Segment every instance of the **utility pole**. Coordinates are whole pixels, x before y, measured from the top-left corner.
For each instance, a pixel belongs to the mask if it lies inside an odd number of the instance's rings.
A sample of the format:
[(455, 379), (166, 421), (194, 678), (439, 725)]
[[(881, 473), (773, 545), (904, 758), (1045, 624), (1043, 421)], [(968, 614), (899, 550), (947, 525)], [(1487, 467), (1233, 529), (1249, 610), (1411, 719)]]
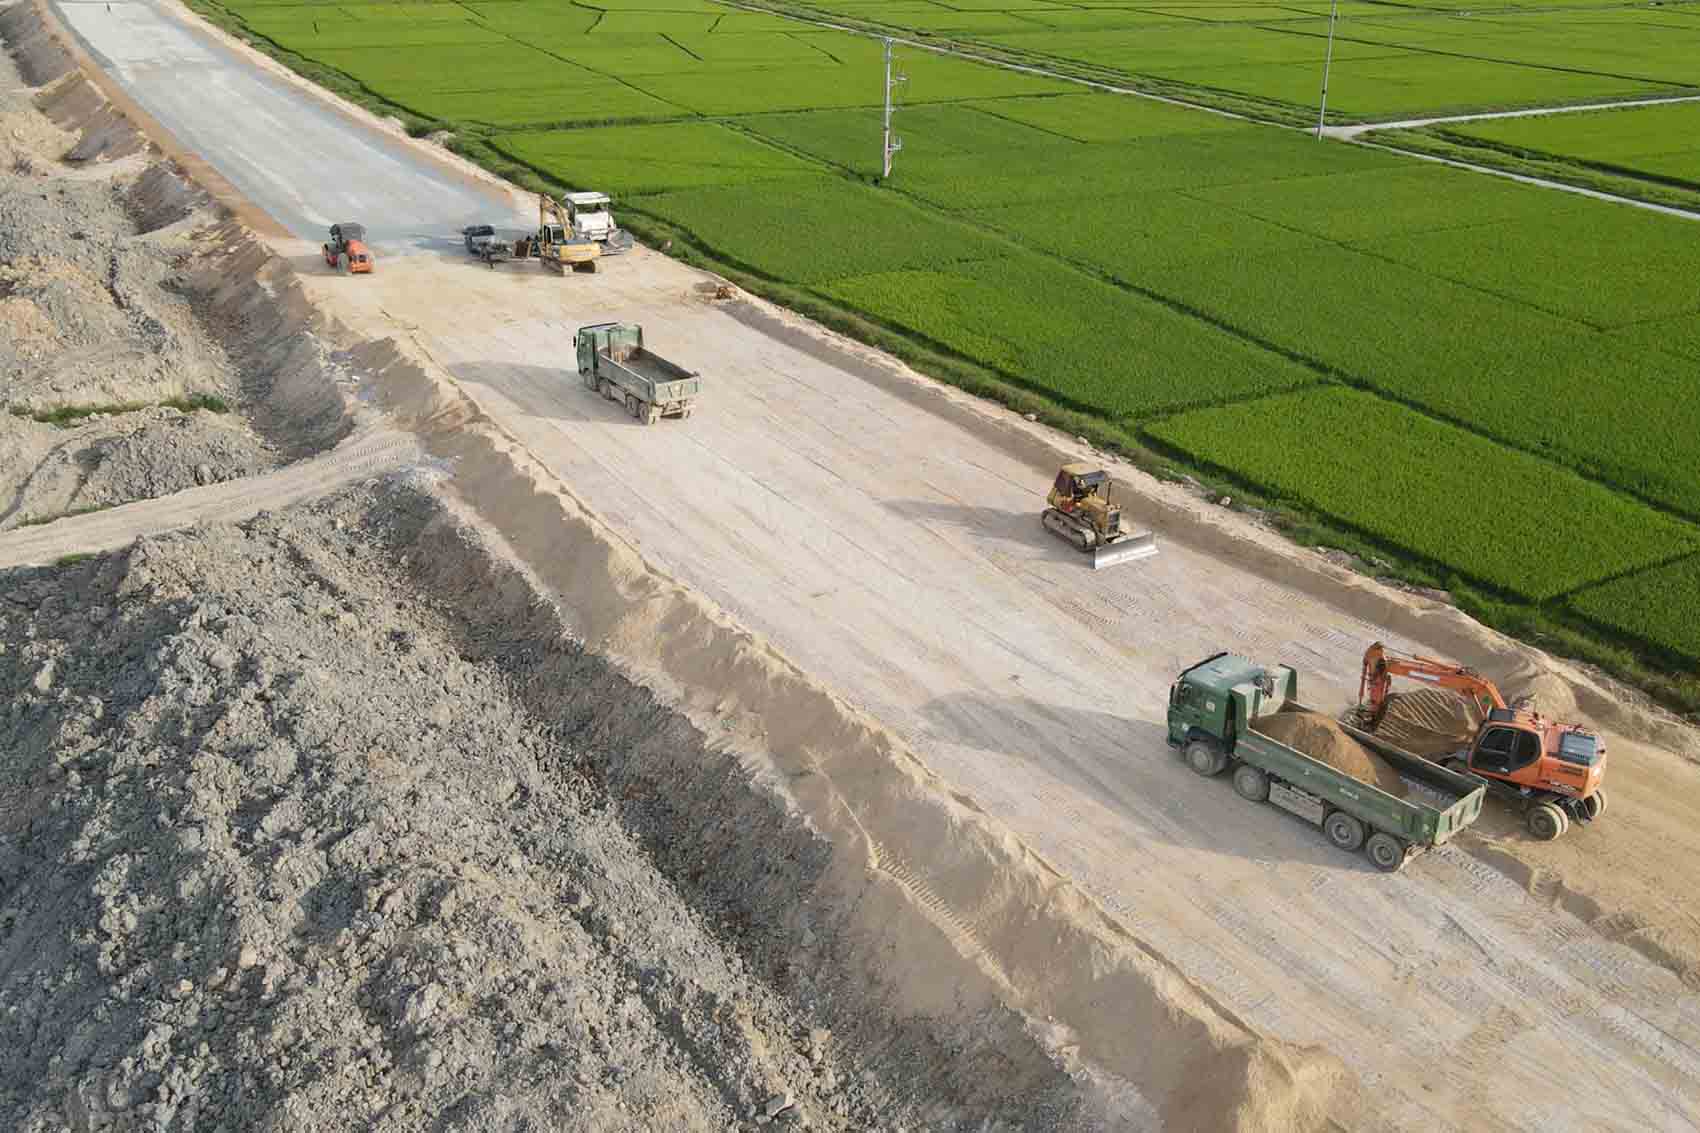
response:
[(897, 84), (905, 82), (908, 76), (894, 72), (893, 40), (887, 37), (884, 41), (884, 103), (882, 145), (882, 180), (891, 176), (893, 155), (902, 148), (902, 140), (892, 133), (892, 116), (896, 108), (894, 104), (894, 94)]
[(1323, 136), (1326, 112), (1326, 104), (1333, 45), (1338, 9), (1338, 0), (1332, 0), (1329, 27), (1328, 41), (1322, 83), (1319, 115), (1316, 138), (1320, 140)]

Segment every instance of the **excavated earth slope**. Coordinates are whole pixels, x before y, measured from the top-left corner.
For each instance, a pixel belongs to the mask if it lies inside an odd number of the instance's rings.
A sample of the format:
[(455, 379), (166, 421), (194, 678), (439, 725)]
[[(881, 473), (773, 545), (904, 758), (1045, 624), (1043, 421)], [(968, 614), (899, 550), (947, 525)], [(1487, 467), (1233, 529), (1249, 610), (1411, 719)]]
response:
[[(601, 758), (572, 719), (538, 719), (504, 675), (503, 654), (534, 651), (422, 600), (399, 564), (437, 508), (422, 492), (379, 486), (235, 526), (159, 538), (80, 565), (11, 573), (0, 591), (0, 812), (0, 918), (0, 1128), (80, 1128), (721, 1130), (768, 1125), (831, 1128), (1077, 1128), (1055, 1087), (1011, 1067), (962, 1067), (915, 1035), (874, 1025), (838, 1040), (810, 1000), (850, 999), (832, 970), (789, 971), (781, 956), (732, 944), (765, 935), (711, 902), (694, 907), (658, 870), (587, 769)], [(664, 724), (647, 696), (604, 677), (596, 690), (646, 732)], [(770, 872), (807, 870), (777, 844)]]

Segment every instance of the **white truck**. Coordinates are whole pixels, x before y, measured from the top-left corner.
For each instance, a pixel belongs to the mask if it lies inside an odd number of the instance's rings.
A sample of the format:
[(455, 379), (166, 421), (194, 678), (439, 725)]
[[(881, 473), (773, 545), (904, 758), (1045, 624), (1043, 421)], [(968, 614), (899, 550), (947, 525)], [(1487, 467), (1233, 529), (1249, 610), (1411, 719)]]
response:
[(617, 227), (612, 216), (610, 199), (606, 193), (589, 191), (565, 193), (563, 201), (573, 237), (595, 241), (601, 245), (603, 255), (627, 251), (631, 245), (631, 236)]

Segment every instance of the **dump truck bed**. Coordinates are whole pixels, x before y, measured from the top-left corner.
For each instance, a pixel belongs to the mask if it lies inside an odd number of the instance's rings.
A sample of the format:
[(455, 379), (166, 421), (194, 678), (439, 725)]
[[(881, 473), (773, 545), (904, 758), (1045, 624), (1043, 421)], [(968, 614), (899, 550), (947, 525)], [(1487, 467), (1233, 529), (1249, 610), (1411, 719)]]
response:
[(658, 384), (679, 381), (698, 382), (698, 375), (641, 347), (622, 349), (617, 347), (600, 351), (603, 357), (644, 380)]
[[(1341, 724), (1347, 734), (1390, 764), (1408, 789), (1408, 797), (1400, 799), (1258, 731), (1258, 723), (1268, 716), (1253, 718), (1235, 746), (1234, 757), (1260, 768), (1304, 792), (1349, 813), (1373, 828), (1390, 832), (1417, 846), (1443, 845), (1479, 817), (1486, 787), (1473, 777), (1455, 773), (1353, 727)], [(1315, 711), (1295, 702), (1288, 702), (1282, 711)]]

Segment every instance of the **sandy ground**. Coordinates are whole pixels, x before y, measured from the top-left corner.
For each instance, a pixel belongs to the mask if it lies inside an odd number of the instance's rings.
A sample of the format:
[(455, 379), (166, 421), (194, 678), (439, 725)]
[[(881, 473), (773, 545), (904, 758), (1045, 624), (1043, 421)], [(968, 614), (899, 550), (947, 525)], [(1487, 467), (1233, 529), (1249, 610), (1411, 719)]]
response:
[[(1367, 641), (1420, 645), (1170, 538), (1157, 559), (1096, 574), (1037, 525), (1045, 472), (867, 380), (863, 363), (750, 306), (727, 312), (699, 297), (696, 274), (640, 251), (591, 280), (560, 280), (520, 268), (496, 274), (449, 257), (398, 260), (370, 287), (316, 284), (367, 333), (404, 329), (487, 410), (662, 569), (698, 587), (914, 744), (932, 768), (1015, 831), (1255, 1028), (1340, 1053), (1373, 1088), (1379, 1128), (1683, 1128), (1700, 1119), (1700, 1009), (1678, 975), (1598, 933), (1462, 848), (1430, 853), (1392, 879), (1326, 845), (1315, 830), (1275, 811), (1250, 809), (1225, 783), (1197, 780), (1168, 753), (1162, 728), (1168, 683), (1182, 667), (1222, 648), (1298, 666), (1307, 700), (1328, 711), (1347, 705)], [(1679, 928), (1689, 896), (1667, 890), (1670, 839), (1694, 840), (1679, 824), (1700, 783), (1691, 763), (1617, 743), (1612, 820), (1535, 854), (1508, 820), (1496, 824), (1506, 845), (1560, 877), (1599, 878), (1638, 915)], [(706, 397), (692, 421), (644, 427), (581, 387), (563, 355), (540, 357), (537, 342), (567, 344), (574, 325), (616, 316), (642, 322), (655, 348), (705, 374)], [(1573, 1067), (1578, 1089), (1562, 1098), (1543, 1094), (1540, 1083), (1580, 1043), (1595, 1054)], [(1477, 1054), (1440, 1078), (1425, 1070), (1465, 1043)]]
[[(514, 264), (493, 273), (454, 254), (392, 255), (369, 280), (316, 274), (311, 246), (288, 245), (313, 294), (364, 335), (413, 341), (537, 458), (656, 564), (705, 593), (908, 740), (949, 783), (1007, 825), (1251, 1027), (1339, 1053), (1365, 1080), (1374, 1128), (1681, 1129), (1700, 1124), (1700, 1009), (1696, 1003), (1693, 800), (1700, 797), (1700, 770), (1678, 755), (1613, 736), (1609, 819), (1551, 846), (1532, 846), (1500, 815), (1482, 838), (1423, 857), (1391, 879), (1328, 846), (1314, 829), (1193, 776), (1167, 754), (1161, 724), (1167, 684), (1179, 668), (1221, 648), (1298, 666), (1306, 700), (1327, 711), (1345, 706), (1367, 641), (1442, 651), (1347, 612), (1362, 607), (1347, 588), (1325, 601), (1295, 560), (1291, 578), (1246, 569), (1261, 558), (1225, 545), (1191, 547), (1166, 530), (1158, 559), (1096, 575), (1037, 526), (1041, 494), (1051, 471), (997, 434), (927, 408), (937, 400), (895, 369), (751, 302), (719, 306), (703, 298), (700, 275), (640, 249), (592, 277), (557, 278)], [(704, 373), (707, 395), (692, 421), (643, 427), (580, 387), (567, 359), (573, 327), (611, 317), (641, 321), (655, 349)], [(253, 131), (277, 107), (230, 104), (225, 131), (196, 141), (233, 182), (239, 162), (220, 139)], [(313, 167), (269, 166), (267, 176), (305, 200), (325, 183)], [(124, 76), (150, 111), (148, 72), (134, 61)]]

